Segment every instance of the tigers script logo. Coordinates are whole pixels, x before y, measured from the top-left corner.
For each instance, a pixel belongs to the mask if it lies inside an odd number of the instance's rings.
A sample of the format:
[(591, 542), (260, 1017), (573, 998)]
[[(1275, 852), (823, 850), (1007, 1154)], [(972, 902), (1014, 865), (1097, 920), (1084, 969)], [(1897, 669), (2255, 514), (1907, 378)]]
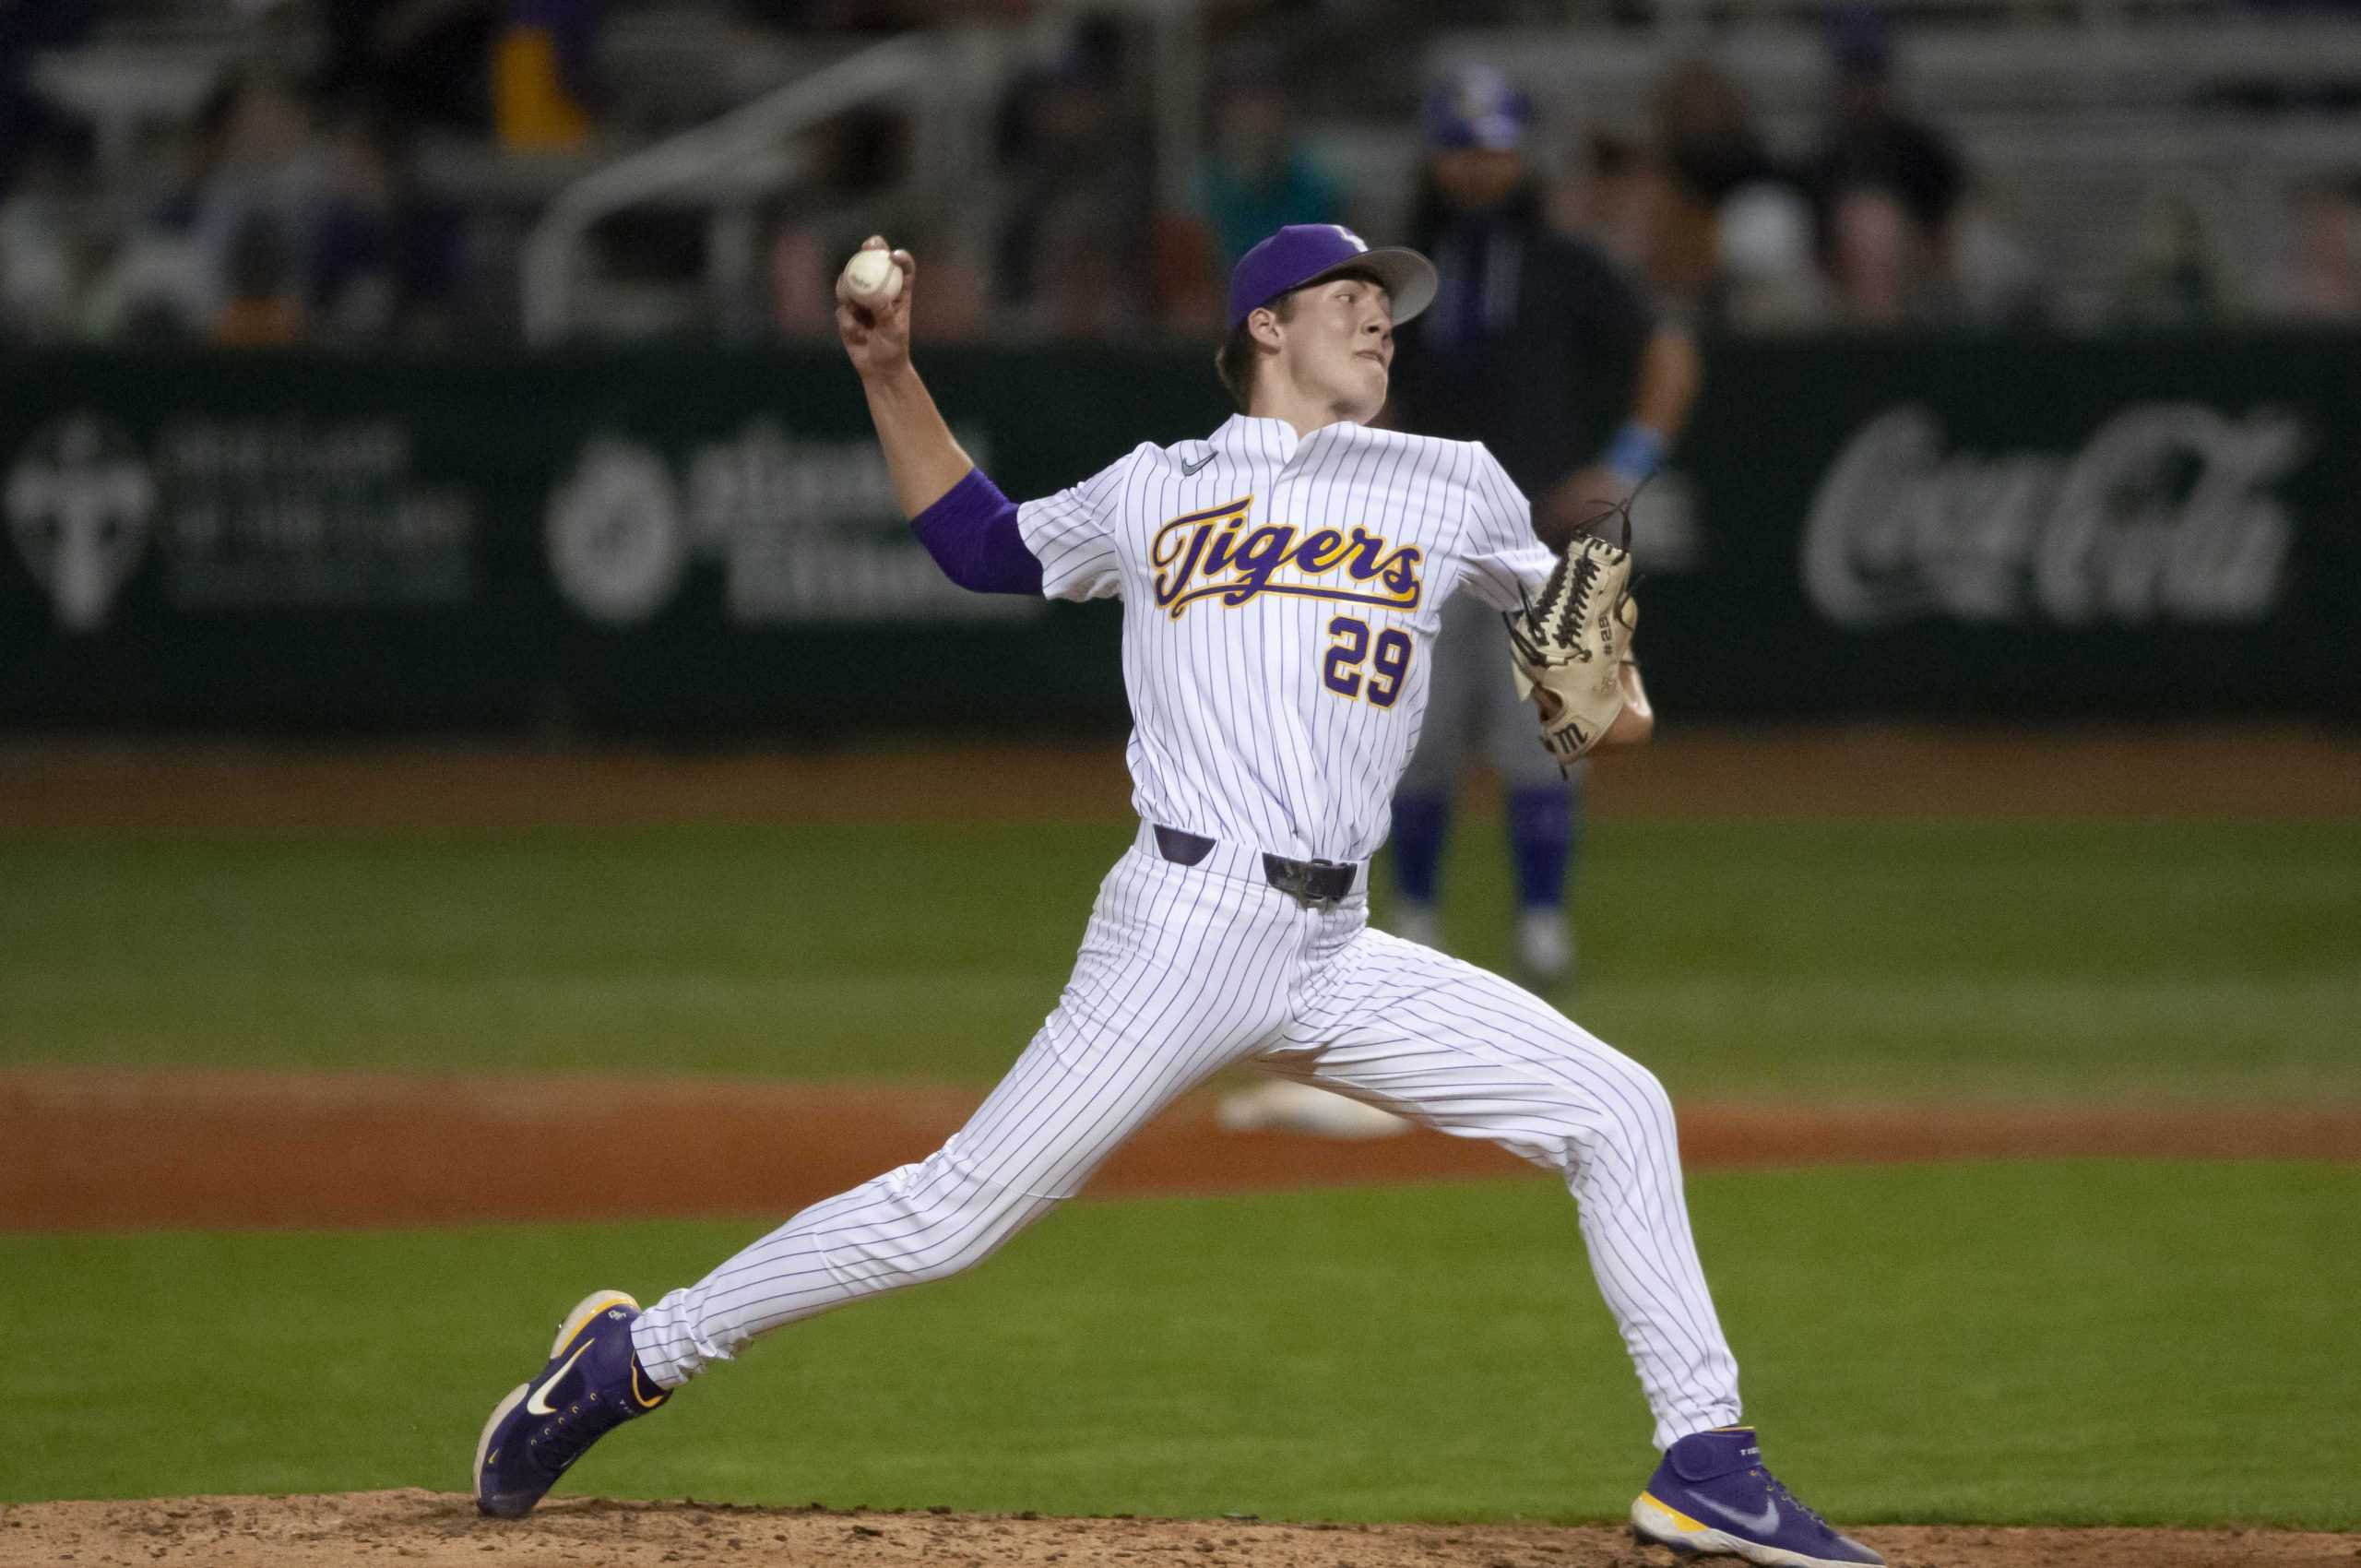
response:
[[(1157, 530), (1150, 552), (1156, 602), (1177, 621), (1192, 602), (1216, 596), (1226, 607), (1238, 608), (1261, 594), (1279, 594), (1410, 610), (1420, 602), (1422, 549), (1410, 545), (1398, 547), (1356, 525), (1347, 533), (1325, 528), (1304, 534), (1291, 525), (1267, 524), (1247, 530), (1252, 495), (1171, 519)], [(1307, 581), (1342, 570), (1345, 581)]]

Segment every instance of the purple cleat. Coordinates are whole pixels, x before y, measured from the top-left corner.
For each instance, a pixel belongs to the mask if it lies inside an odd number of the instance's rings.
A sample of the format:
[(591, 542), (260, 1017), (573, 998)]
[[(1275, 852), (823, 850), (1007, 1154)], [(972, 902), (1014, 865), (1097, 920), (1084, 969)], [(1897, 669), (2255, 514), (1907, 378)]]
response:
[(483, 1428), (476, 1453), (473, 1483), (480, 1511), (493, 1516), (516, 1517), (528, 1514), (591, 1443), (619, 1424), (664, 1404), (670, 1395), (649, 1380), (633, 1354), (631, 1324), (639, 1313), (636, 1300), (620, 1291), (601, 1290), (583, 1300), (564, 1320), (544, 1369), (533, 1382), (519, 1385), (498, 1404)]
[(1796, 1498), (1763, 1467), (1754, 1428), (1738, 1427), (1697, 1432), (1675, 1442), (1631, 1510), (1633, 1534), (1643, 1541), (1665, 1545), (1679, 1555), (1728, 1554), (1776, 1568), (1853, 1568), (1857, 1565), (1883, 1565), (1883, 1557), (1834, 1531), (1821, 1516)]

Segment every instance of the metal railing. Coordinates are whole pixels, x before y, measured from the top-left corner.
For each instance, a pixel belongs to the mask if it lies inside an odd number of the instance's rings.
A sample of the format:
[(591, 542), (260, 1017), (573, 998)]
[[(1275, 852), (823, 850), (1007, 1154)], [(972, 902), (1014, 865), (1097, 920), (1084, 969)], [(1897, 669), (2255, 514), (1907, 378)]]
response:
[(526, 336), (534, 344), (558, 341), (573, 328), (577, 260), (586, 235), (599, 220), (639, 203), (660, 197), (688, 197), (722, 209), (740, 208), (777, 178), (776, 153), (785, 139), (853, 109), (908, 96), (915, 100), (917, 164), (923, 179), (942, 180), (959, 139), (944, 135), (939, 121), (945, 110), (938, 78), (957, 43), (955, 34), (908, 34), (879, 43), (803, 77), (716, 119), (599, 169), (562, 191), (529, 232), (522, 261), (522, 301)]
[[(754, 204), (780, 184), (777, 151), (788, 138), (848, 111), (897, 99), (909, 101), (914, 124), (913, 184), (943, 199), (974, 206), (990, 182), (985, 151), (989, 90), (1005, 78), (1012, 33), (954, 28), (904, 34), (833, 63), (707, 123), (603, 167), (564, 189), (534, 225), (523, 249), (521, 296), (526, 337), (534, 344), (559, 340), (575, 327), (577, 266), (586, 235), (599, 220), (640, 202), (659, 198), (696, 200), (716, 209), (708, 267), (722, 285), (742, 283), (753, 265)], [(1077, 11), (1101, 11), (1145, 20), (1152, 30), (1154, 178), (1158, 206), (1172, 211), (1188, 206), (1197, 160), (1206, 69), (1202, 0), (1077, 0), (1038, 19), (1047, 24)]]

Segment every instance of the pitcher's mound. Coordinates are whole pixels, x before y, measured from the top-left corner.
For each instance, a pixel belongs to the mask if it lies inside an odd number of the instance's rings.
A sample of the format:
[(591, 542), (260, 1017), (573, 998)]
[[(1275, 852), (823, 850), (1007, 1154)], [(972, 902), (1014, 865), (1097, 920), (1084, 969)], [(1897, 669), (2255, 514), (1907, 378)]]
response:
[[(1675, 1559), (1604, 1526), (1293, 1526), (1244, 1519), (1156, 1520), (770, 1509), (696, 1503), (554, 1500), (524, 1522), (485, 1521), (466, 1497), (409, 1490), (315, 1496), (182, 1498), (125, 1502), (64, 1502), (0, 1507), (0, 1564), (113, 1568), (219, 1563), (244, 1568), (493, 1568), (531, 1563), (586, 1568), (1149, 1568), (1157, 1562), (1223, 1568), (1668, 1568)], [(2355, 1568), (2361, 1537), (2286, 1532), (1890, 1526), (1859, 1531), (1896, 1568)]]

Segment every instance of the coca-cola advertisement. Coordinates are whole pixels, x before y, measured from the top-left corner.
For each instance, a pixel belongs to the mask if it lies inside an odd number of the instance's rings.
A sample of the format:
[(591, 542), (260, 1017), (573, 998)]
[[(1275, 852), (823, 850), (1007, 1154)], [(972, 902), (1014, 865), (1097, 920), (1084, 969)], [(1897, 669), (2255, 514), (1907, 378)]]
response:
[(2303, 454), (2308, 434), (2298, 416), (2265, 411), (2236, 419), (2195, 403), (2127, 407), (2073, 451), (1973, 451), (1949, 446), (1939, 417), (1921, 405), (1902, 405), (1871, 420), (1843, 447), (1810, 502), (1799, 557), (1811, 604), (1839, 625), (1866, 628), (1928, 616), (1975, 623), (2243, 624), (2265, 621), (2284, 599), (2295, 523), (2275, 490)]
[(2137, 718), (2256, 713), (2348, 717), (2361, 713), (2361, 339), (2189, 336), (2130, 340), (1929, 339), (1915, 341), (1724, 342), (1714, 347), (1697, 419), (1675, 458), (1692, 549), (1646, 574), (1652, 681), (1696, 710), (1721, 714), (1858, 713), (1866, 716)]

